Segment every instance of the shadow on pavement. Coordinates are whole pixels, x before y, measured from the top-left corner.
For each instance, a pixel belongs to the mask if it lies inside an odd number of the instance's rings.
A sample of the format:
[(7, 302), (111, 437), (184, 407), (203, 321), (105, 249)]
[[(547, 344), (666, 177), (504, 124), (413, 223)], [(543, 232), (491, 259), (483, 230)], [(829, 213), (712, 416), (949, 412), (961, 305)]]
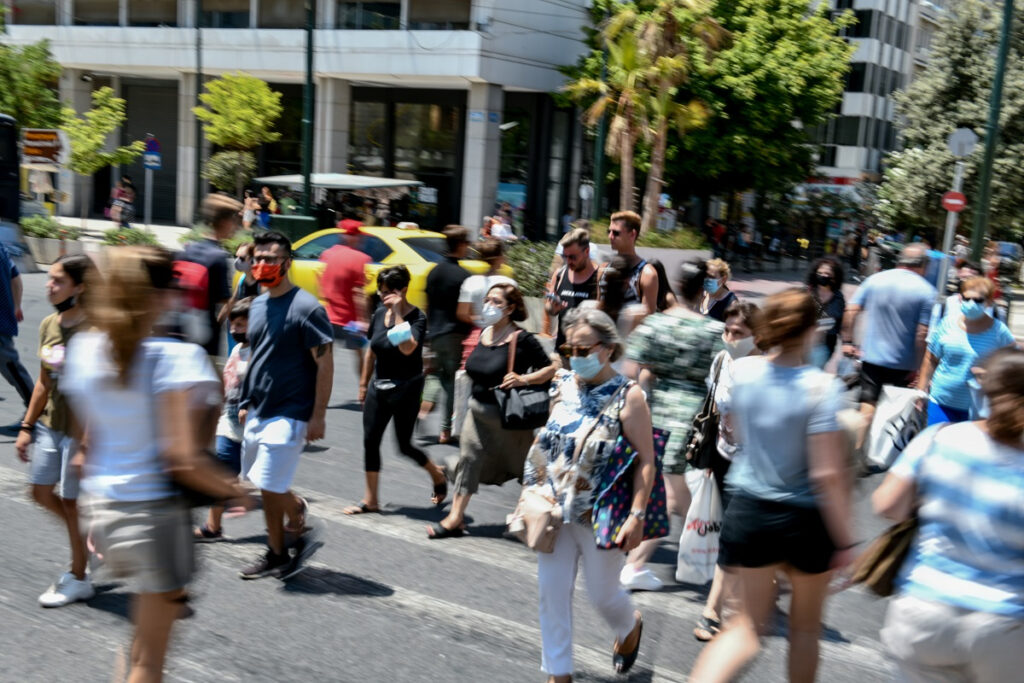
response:
[(121, 584), (112, 583), (112, 584), (93, 585), (96, 592), (94, 597), (86, 602), (89, 608), (104, 611), (127, 620), (131, 620), (131, 605), (133, 594), (129, 592), (114, 592), (123, 587)]
[(356, 596), (375, 597), (386, 597), (394, 594), (393, 588), (383, 584), (326, 568), (314, 567), (309, 567), (296, 577), (284, 583), (283, 590), (287, 592), (320, 595)]
[(346, 402), (328, 406), (327, 410), (346, 410), (356, 412), (362, 412), (362, 405), (357, 401), (346, 401)]

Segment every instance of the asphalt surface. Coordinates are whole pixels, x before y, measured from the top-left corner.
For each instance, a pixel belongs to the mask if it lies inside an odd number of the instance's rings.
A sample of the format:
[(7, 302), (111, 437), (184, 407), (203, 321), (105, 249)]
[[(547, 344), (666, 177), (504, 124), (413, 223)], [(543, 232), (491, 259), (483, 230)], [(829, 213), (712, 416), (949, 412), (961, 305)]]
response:
[[(325, 544), (305, 572), (286, 584), (273, 579), (243, 583), (236, 572), (262, 549), (265, 536), (259, 513), (225, 522), (230, 541), (199, 546), (199, 568), (193, 587), (195, 616), (176, 625), (167, 665), (167, 681), (186, 681), (541, 681), (535, 558), (529, 550), (502, 537), (504, 519), (517, 499), (517, 486), (483, 487), (469, 507), (471, 534), (461, 539), (428, 540), (424, 527), (445, 513), (429, 503), (428, 476), (398, 454), (391, 434), (385, 437), (382, 482), (383, 514), (346, 517), (340, 510), (360, 497), (363, 485), (360, 415), (351, 358), (339, 351), (325, 440), (307, 448), (295, 483), (323, 524)], [(99, 573), (94, 578), (99, 593), (92, 601), (54, 610), (39, 608), (36, 597), (66, 568), (67, 552), (63, 529), (25, 496), (27, 467), (17, 460), (11, 438), (0, 437), (0, 514), (3, 520), (3, 576), (0, 594), (0, 680), (41, 683), (60, 680), (107, 681), (130, 645), (130, 588)], [(701, 647), (691, 634), (705, 596), (704, 588), (675, 584), (673, 577), (680, 522), (676, 518), (673, 532), (654, 558), (653, 569), (667, 583), (664, 592), (634, 595), (647, 623), (635, 672), (624, 678), (613, 673), (610, 653), (612, 636), (587, 601), (581, 584), (575, 602), (576, 681), (684, 681)], [(889, 680), (891, 670), (877, 637), (886, 604), (856, 589), (839, 593), (827, 603), (819, 680), (839, 683)], [(52, 310), (43, 297), (45, 274), (25, 275), (25, 319), (16, 345), (32, 375), (36, 373), (36, 332), (40, 320)], [(785, 620), (782, 616), (744, 681), (785, 681)], [(878, 478), (861, 483), (857, 491), (856, 527), (860, 538), (868, 538), (884, 526), (867, 509), (866, 499)], [(0, 382), (0, 424), (18, 420), (22, 409), (14, 389)], [(427, 450), (435, 461), (456, 454), (454, 447), (431, 445)], [(417, 429), (424, 438), (436, 436), (436, 417)], [(780, 615), (788, 609), (785, 595), (779, 601)]]

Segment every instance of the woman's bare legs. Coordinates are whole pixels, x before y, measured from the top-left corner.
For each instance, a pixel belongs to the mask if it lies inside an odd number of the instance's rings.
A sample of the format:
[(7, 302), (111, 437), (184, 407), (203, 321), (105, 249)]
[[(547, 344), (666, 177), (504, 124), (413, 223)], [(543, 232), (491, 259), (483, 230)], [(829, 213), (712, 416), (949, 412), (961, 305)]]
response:
[(792, 593), (789, 620), (789, 646), (788, 661), (789, 679), (791, 683), (812, 683), (815, 679), (816, 671), (819, 659), (819, 643), (824, 603), (828, 593), (831, 571), (817, 574), (806, 574), (789, 567), (785, 571), (792, 585)]
[(690, 675), (691, 683), (726, 683), (735, 679), (743, 669), (758, 653), (760, 646), (760, 635), (764, 630), (772, 611), (775, 602), (774, 577), (779, 565), (758, 568), (730, 568), (725, 571), (736, 574), (735, 586), (738, 604), (735, 614), (731, 615), (723, 631), (701, 653)]
[(172, 627), (182, 608), (182, 599), (185, 595), (185, 590), (177, 590), (172, 592), (139, 594), (135, 601), (135, 632), (131, 655), (131, 665), (127, 683), (159, 683), (162, 679), (163, 667)]

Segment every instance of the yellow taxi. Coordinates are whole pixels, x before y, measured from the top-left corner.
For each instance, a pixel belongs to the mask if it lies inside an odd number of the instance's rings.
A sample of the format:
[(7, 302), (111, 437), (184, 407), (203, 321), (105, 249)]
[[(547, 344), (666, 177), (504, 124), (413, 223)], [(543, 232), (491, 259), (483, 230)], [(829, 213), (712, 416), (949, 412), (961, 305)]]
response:
[[(394, 265), (404, 265), (410, 270), (411, 279), (407, 299), (414, 305), (424, 310), (427, 304), (425, 290), (427, 275), (433, 267), (444, 259), (446, 240), (441, 233), (416, 229), (403, 229), (391, 227), (365, 227), (361, 228), (362, 238), (359, 249), (370, 257), (371, 261), (366, 267), (367, 282), (365, 290), (369, 297), (376, 293), (376, 275), (383, 267)], [(296, 241), (293, 246), (294, 259), (289, 274), (292, 281), (321, 300), (319, 281), (325, 266), (319, 260), (324, 251), (338, 244), (343, 231), (337, 227), (312, 233)], [(459, 264), (473, 274), (487, 273), (488, 266), (483, 260), (463, 259)], [(505, 264), (500, 269), (501, 274), (512, 276), (513, 270)]]

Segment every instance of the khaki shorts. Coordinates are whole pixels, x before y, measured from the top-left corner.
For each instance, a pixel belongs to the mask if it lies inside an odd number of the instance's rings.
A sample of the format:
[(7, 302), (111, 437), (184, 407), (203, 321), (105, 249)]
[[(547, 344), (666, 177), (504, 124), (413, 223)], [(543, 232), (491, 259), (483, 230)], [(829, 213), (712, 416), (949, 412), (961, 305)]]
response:
[(103, 500), (91, 500), (87, 508), (97, 550), (103, 557), (105, 567), (117, 578), (128, 578), (139, 593), (164, 593), (184, 588), (190, 581), (194, 568), (194, 541), (192, 535), (190, 511), (180, 498), (176, 496), (152, 501), (126, 502)]

